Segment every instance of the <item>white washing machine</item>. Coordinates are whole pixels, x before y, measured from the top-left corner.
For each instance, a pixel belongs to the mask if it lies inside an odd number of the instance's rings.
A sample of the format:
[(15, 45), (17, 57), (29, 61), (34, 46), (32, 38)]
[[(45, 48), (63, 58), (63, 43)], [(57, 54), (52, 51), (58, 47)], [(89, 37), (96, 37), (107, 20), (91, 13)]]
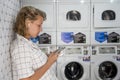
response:
[(89, 47), (85, 46), (83, 47), (79, 46), (75, 47), (77, 46), (64, 46), (66, 47), (64, 51), (61, 52), (62, 55), (60, 55), (57, 61), (57, 76), (59, 80), (90, 80), (90, 58), (89, 51)]
[(73, 29), (77, 28), (76, 29), (80, 28), (78, 29), (90, 29), (90, 0), (57, 0), (57, 27), (58, 25), (57, 29), (60, 30), (61, 28), (61, 30), (69, 28)]
[(91, 62), (91, 80), (120, 80), (120, 54), (119, 56), (120, 52), (120, 51), (117, 46), (94, 46), (92, 47)]
[(120, 4), (120, 0), (91, 0), (92, 6), (92, 10), (91, 8), (92, 12), (92, 22), (93, 20), (92, 24), (93, 22), (93, 27), (96, 28), (106, 28), (104, 27), (109, 28), (111, 27), (112, 28), (119, 27), (120, 29), (120, 18), (119, 13), (120, 15), (120, 10), (119, 6)]

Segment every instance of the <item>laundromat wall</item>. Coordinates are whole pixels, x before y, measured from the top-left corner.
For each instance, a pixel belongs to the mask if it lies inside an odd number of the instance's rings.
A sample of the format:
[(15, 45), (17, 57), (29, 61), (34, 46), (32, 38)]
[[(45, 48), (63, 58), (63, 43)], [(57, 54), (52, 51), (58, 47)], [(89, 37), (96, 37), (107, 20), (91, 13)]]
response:
[(14, 36), (12, 29), (12, 26), (15, 20), (16, 15), (18, 11), (20, 8), (20, 4), (19, 0), (0, 0), (0, 80), (12, 80), (12, 75), (11, 77), (12, 73), (11, 68), (10, 55), (9, 50), (10, 44)]
[[(43, 23), (43, 32), (41, 32), (39, 37), (40, 41), (38, 43), (43, 47), (43, 51), (46, 51), (44, 47), (48, 47), (47, 49), (49, 50), (49, 46), (52, 50), (55, 50), (57, 45), (64, 46), (62, 45), (69, 46), (84, 46), (86, 45), (92, 47), (90, 46), (97, 45), (112, 45), (110, 46), (116, 45), (120, 45), (120, 9), (118, 6), (120, 2), (118, 3), (119, 0), (105, 0), (102, 2), (103, 0), (0, 0), (0, 80), (12, 80), (12, 73), (10, 59), (9, 47), (11, 42), (14, 37), (14, 34), (12, 28), (17, 13), (22, 6), (30, 5), (38, 8), (46, 12), (47, 16), (47, 20)], [(109, 10), (104, 12), (103, 15), (104, 16), (106, 12), (110, 12), (114, 15), (115, 13), (111, 10), (113, 10), (117, 11), (116, 16), (111, 17), (111, 19), (101, 17), (100, 13), (107, 9), (111, 9)], [(75, 16), (71, 13), (76, 13), (75, 17), (72, 16)], [(104, 3), (108, 3), (109, 4), (104, 4)], [(107, 2), (111, 1), (111, 3)], [(101, 8), (99, 7), (104, 6)]]

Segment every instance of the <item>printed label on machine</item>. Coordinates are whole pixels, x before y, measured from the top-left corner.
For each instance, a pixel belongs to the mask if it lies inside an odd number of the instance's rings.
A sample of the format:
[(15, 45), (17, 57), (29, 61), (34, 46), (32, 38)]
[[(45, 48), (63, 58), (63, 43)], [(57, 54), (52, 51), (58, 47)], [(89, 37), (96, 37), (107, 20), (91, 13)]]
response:
[(47, 34), (48, 33), (44, 33), (39, 36), (40, 37), (39, 44), (51, 44), (51, 35)]
[(107, 40), (107, 32), (95, 32), (95, 40), (101, 43)]
[(73, 41), (73, 32), (61, 32), (61, 40), (66, 43), (69, 43)]

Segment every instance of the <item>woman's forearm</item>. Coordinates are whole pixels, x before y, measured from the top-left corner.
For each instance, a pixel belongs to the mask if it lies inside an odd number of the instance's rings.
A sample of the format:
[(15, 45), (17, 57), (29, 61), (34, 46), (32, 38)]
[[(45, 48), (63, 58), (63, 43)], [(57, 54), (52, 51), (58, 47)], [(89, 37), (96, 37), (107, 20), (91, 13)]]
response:
[(27, 78), (21, 79), (19, 80), (39, 80), (45, 73), (51, 66), (52, 65), (48, 62), (45, 63), (47, 64), (45, 64), (41, 67), (37, 69), (33, 75)]

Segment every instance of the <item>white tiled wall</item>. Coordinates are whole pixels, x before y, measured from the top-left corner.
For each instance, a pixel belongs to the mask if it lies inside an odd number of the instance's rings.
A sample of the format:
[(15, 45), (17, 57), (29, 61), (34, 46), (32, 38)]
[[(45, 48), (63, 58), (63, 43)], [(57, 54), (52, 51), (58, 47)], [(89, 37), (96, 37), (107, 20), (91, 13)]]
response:
[(20, 3), (19, 0), (0, 0), (0, 80), (12, 80), (12, 76), (10, 75), (12, 75), (11, 66), (10, 59), (10, 55), (9, 51), (10, 43), (12, 39), (14, 36), (13, 36), (14, 34), (12, 30), (12, 26), (15, 20), (16, 15), (20, 7)]

